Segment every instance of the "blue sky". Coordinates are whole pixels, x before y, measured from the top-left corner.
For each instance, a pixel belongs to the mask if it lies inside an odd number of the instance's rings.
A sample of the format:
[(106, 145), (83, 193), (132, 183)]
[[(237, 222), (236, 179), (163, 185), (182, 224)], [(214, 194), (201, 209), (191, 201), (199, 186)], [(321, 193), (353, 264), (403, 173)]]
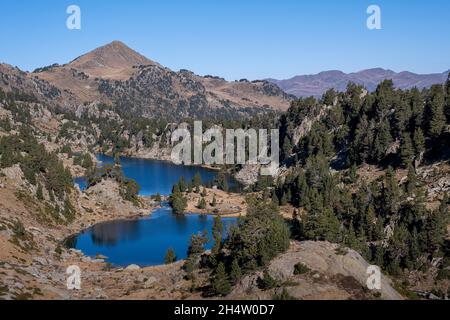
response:
[[(351, 72), (373, 67), (389, 68), (395, 71), (407, 70), (419, 73), (442, 72), (450, 68), (450, 1), (446, 0), (313, 0), (146, 0), (0, 0), (0, 62), (6, 62), (26, 70), (55, 63), (65, 63), (88, 51), (114, 40), (120, 40), (147, 57), (175, 70), (185, 68), (202, 75), (209, 74), (222, 76), (230, 80), (243, 78), (256, 79), (272, 77), (281, 79), (300, 74), (306, 74), (335, 69)], [(382, 14), (382, 30), (368, 30), (366, 26), (366, 9), (371, 4), (379, 4)], [(80, 5), (82, 16), (82, 30), (66, 29), (66, 8), (72, 4)]]

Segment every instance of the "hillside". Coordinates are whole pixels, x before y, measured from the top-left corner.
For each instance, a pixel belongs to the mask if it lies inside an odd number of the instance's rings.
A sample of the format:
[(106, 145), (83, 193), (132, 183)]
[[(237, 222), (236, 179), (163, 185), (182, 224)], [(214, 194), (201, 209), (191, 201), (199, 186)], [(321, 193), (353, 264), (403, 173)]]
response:
[(154, 62), (134, 51), (119, 41), (114, 41), (77, 58), (68, 64), (60, 65), (56, 64), (38, 69), (31, 73), (24, 72), (3, 63), (0, 68), (0, 87), (7, 91), (16, 90), (34, 95), (50, 104), (57, 105), (73, 110), (81, 104), (97, 103), (114, 104), (123, 112), (131, 112), (150, 118), (161, 116), (173, 119), (188, 117), (200, 118), (215, 117), (226, 119), (237, 119), (250, 116), (259, 112), (286, 111), (293, 97), (285, 93), (275, 85), (265, 81), (247, 82), (228, 82), (220, 78), (208, 76), (202, 77), (187, 70), (173, 71)]

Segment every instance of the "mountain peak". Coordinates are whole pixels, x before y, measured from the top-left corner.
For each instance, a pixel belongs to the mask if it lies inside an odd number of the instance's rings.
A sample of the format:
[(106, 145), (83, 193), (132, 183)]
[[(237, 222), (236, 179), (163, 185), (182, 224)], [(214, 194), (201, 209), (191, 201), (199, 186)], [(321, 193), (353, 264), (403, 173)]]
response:
[(120, 41), (115, 41), (95, 49), (92, 51), (77, 58), (67, 65), (91, 76), (104, 78), (121, 79), (128, 76), (133, 67), (141, 65), (158, 65), (156, 63), (128, 47), (127, 45)]

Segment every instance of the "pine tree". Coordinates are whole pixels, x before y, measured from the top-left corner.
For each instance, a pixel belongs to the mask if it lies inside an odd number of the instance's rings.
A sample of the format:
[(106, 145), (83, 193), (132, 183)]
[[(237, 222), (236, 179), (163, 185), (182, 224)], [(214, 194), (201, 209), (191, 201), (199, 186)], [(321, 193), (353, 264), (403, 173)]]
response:
[(374, 231), (373, 238), (374, 241), (379, 241), (384, 239), (384, 221), (382, 217), (378, 216), (377, 219)]
[(351, 183), (353, 183), (357, 182), (358, 176), (357, 170), (357, 166), (356, 163), (353, 163), (350, 169), (348, 175), (350, 184)]
[(443, 88), (441, 85), (433, 85), (430, 90), (431, 91), (431, 95), (427, 104), (428, 128), (428, 133), (432, 138), (436, 138), (440, 136), (443, 131), (446, 121), (444, 113), (444, 104), (445, 104)]
[(389, 167), (385, 175), (382, 192), (382, 208), (385, 214), (389, 215), (394, 214), (398, 211), (400, 200), (400, 192), (397, 181), (395, 176), (395, 172), (393, 171), (392, 167)]
[(297, 180), (295, 200), (297, 207), (305, 207), (308, 203), (308, 185), (306, 179), (306, 177), (303, 170), (300, 170)]
[(372, 143), (373, 137), (368, 120), (366, 115), (362, 115), (361, 119), (356, 128), (355, 135), (355, 139), (351, 140), (353, 141), (350, 158), (351, 158), (351, 162), (362, 163), (366, 162), (370, 158), (371, 154)]
[(402, 162), (403, 166), (406, 167), (410, 164), (411, 164), (414, 157), (414, 150), (412, 142), (410, 136), (408, 132), (404, 132), (402, 138), (400, 149), (400, 155)]
[(217, 203), (216, 195), (214, 193), (213, 199), (211, 205), (212, 207), (216, 207)]
[(204, 247), (206, 243), (208, 243), (207, 233), (205, 229), (202, 233), (194, 234), (192, 235), (189, 244), (187, 256), (194, 255), (199, 255), (203, 253), (205, 249)]
[(230, 278), (232, 282), (233, 283), (237, 283), (235, 282), (239, 281), (242, 276), (242, 272), (237, 259), (233, 259), (232, 265), (231, 267)]
[(216, 186), (217, 184), (218, 189), (225, 191), (228, 191), (228, 183), (227, 178), (224, 172), (222, 171), (220, 171), (217, 175), (215, 180)]
[(409, 247), (410, 235), (405, 225), (401, 224), (395, 227), (393, 236), (390, 240), (388, 249), (389, 253), (389, 257), (391, 261), (390, 265), (390, 269), (391, 273), (396, 274), (400, 271), (401, 265), (403, 261), (409, 254)]
[(423, 134), (423, 132), (420, 127), (416, 129), (414, 133), (414, 145), (416, 158), (420, 164), (422, 157), (423, 154), (425, 150), (425, 138)]
[(447, 120), (447, 124), (450, 124), (450, 74), (449, 72), (447, 80), (445, 84), (446, 99), (445, 112), (444, 110)]
[(408, 166), (408, 172), (406, 186), (406, 193), (410, 196), (415, 195), (416, 190), (418, 181), (417, 182), (417, 178), (415, 170), (411, 163)]
[(423, 97), (420, 91), (416, 88), (412, 88), (410, 92), (409, 101), (411, 108), (412, 113), (411, 120), (411, 125), (416, 128), (420, 128), (423, 122), (424, 104)]
[(383, 268), (385, 264), (385, 250), (382, 244), (380, 244), (375, 247), (375, 256), (373, 260), (375, 264), (381, 268)]
[(198, 205), (197, 203), (197, 208), (202, 210), (206, 208), (206, 202), (204, 198), (202, 196), (199, 200)]
[(226, 272), (224, 264), (221, 261), (217, 266), (212, 282), (212, 286), (214, 291), (217, 295), (224, 296), (228, 295), (231, 291), (231, 286), (229, 278)]
[(378, 162), (382, 160), (385, 156), (388, 148), (392, 142), (392, 137), (390, 131), (391, 131), (389, 122), (386, 120), (382, 122), (381, 122), (380, 126), (376, 135), (374, 142), (373, 152), (372, 156), (373, 160), (377, 161)]
[(320, 239), (321, 240), (325, 240), (331, 242), (339, 242), (340, 238), (340, 223), (336, 216), (331, 208), (324, 208), (322, 212), (319, 214), (317, 228), (316, 232)]
[(278, 282), (272, 277), (267, 269), (266, 268), (263, 272), (263, 278), (260, 278), (260, 286), (259, 284), (260, 289), (265, 290), (267, 290), (275, 288), (278, 286)]
[(183, 214), (187, 206), (187, 200), (180, 191), (180, 188), (178, 184), (175, 184), (172, 189), (172, 193), (169, 198), (169, 203), (171, 206), (175, 214)]
[(447, 235), (448, 215), (448, 197), (446, 194), (439, 208), (432, 212), (427, 219), (425, 226), (427, 241), (427, 246), (428, 252), (434, 256), (437, 256), (439, 253)]
[(180, 192), (182, 192), (182, 193), (186, 191), (187, 187), (184, 177), (185, 176), (181, 176), (178, 184)]
[(211, 262), (214, 267), (218, 261), (219, 256), (222, 248), (223, 234), (223, 224), (222, 220), (220, 216), (215, 216), (214, 218), (214, 222), (212, 228), (212, 237), (214, 242), (213, 246), (211, 250)]
[(282, 159), (286, 159), (290, 156), (292, 152), (293, 146), (289, 137), (286, 135), (284, 138), (282, 146)]
[(198, 265), (198, 261), (201, 255), (205, 250), (204, 246), (208, 241), (207, 236), (207, 232), (205, 231), (201, 234), (194, 234), (191, 236), (187, 252), (187, 257), (185, 261), (184, 268), (187, 274), (187, 279), (195, 281), (194, 272)]
[(194, 273), (196, 266), (196, 259), (198, 259), (194, 256), (188, 256), (185, 261), (183, 268), (186, 273), (186, 279), (189, 280), (195, 281), (195, 277)]
[(194, 176), (193, 181), (193, 185), (196, 190), (200, 187), (201, 183), (201, 176), (199, 172), (197, 172)]
[(177, 259), (177, 258), (173, 249), (174, 248), (169, 248), (167, 251), (165, 258), (165, 264), (170, 264), (174, 263)]
[(367, 235), (369, 240), (375, 241), (376, 229), (376, 223), (377, 221), (374, 207), (372, 203), (367, 207), (365, 223), (366, 224), (365, 229)]
[(407, 268), (411, 270), (415, 269), (417, 264), (418, 258), (421, 255), (419, 243), (419, 238), (418, 233), (416, 227), (414, 227), (411, 236), (409, 243), (409, 256), (406, 262), (406, 264)]
[(358, 244), (358, 242), (354, 228), (353, 223), (354, 222), (351, 222), (347, 231), (347, 234), (345, 238), (345, 244), (349, 247), (353, 249), (356, 249)]

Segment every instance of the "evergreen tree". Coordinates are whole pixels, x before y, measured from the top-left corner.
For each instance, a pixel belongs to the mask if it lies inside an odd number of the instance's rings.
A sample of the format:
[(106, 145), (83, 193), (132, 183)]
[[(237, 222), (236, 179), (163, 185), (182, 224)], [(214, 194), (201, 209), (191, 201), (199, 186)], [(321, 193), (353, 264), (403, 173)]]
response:
[(447, 124), (450, 124), (450, 74), (449, 72), (447, 80), (445, 84), (446, 99), (446, 103), (444, 112), (446, 116), (447, 120)]
[(425, 138), (422, 131), (420, 127), (416, 129), (414, 133), (414, 145), (416, 157), (420, 160), (421, 156), (425, 150)]
[(428, 251), (432, 256), (436, 256), (440, 254), (440, 249), (441, 249), (447, 235), (448, 215), (448, 197), (446, 194), (439, 208), (432, 212), (427, 219), (425, 226), (425, 230), (427, 239), (427, 247)]
[(373, 238), (374, 241), (379, 241), (384, 239), (384, 222), (383, 218), (378, 216), (377, 219), (374, 231)]
[(373, 260), (375, 264), (381, 268), (383, 268), (385, 264), (385, 250), (382, 244), (375, 246), (375, 255)]
[(433, 138), (439, 137), (443, 131), (446, 121), (444, 113), (444, 104), (445, 104), (443, 88), (441, 85), (433, 85), (430, 90), (430, 96), (427, 103), (427, 118), (428, 122), (427, 125), (429, 137), (430, 136)]
[(356, 163), (353, 163), (353, 164), (350, 169), (348, 175), (349, 181), (350, 183), (354, 183), (357, 182), (358, 178), (357, 167)]
[(222, 248), (223, 234), (223, 224), (222, 220), (220, 216), (215, 216), (214, 218), (214, 222), (212, 228), (212, 237), (214, 242), (213, 246), (211, 250), (211, 259), (212, 265), (216, 265), (216, 263), (218, 260), (220, 252)]
[(208, 243), (207, 233), (205, 230), (203, 233), (199, 234), (193, 234), (191, 237), (188, 249), (188, 251), (187, 255), (190, 256), (198, 256), (204, 252), (205, 248), (204, 247), (206, 243)]
[(181, 176), (178, 184), (180, 192), (182, 192), (182, 193), (186, 191), (187, 187), (184, 177), (185, 176)]
[(230, 229), (230, 233), (225, 245), (229, 251), (232, 259), (237, 259), (239, 264), (243, 271), (253, 270), (259, 266), (264, 266), (274, 257), (278, 254), (284, 252), (289, 247), (290, 239), (290, 232), (287, 225), (279, 213), (279, 208), (272, 202), (263, 202), (249, 197), (248, 201), (247, 214), (239, 220), (238, 226)]
[(199, 209), (203, 209), (202, 210), (206, 208), (206, 202), (204, 198), (202, 196), (199, 200), (198, 205), (197, 203), (197, 208)]
[(173, 249), (174, 248), (169, 248), (167, 251), (165, 258), (165, 264), (170, 264), (174, 263), (177, 259), (177, 258)]
[(411, 119), (411, 123), (412, 127), (417, 129), (421, 127), (423, 122), (424, 104), (424, 102), (423, 97), (421, 93), (417, 88), (413, 88), (410, 92), (409, 97), (409, 101), (411, 108), (412, 114)]
[(355, 134), (355, 138), (353, 141), (353, 145), (351, 150), (350, 159), (351, 157), (351, 162), (362, 163), (366, 162), (371, 156), (371, 152), (372, 146), (373, 135), (366, 115), (363, 115), (358, 124), (356, 128)]
[(373, 149), (373, 160), (380, 162), (385, 156), (388, 148), (392, 142), (392, 137), (390, 131), (391, 131), (389, 122), (386, 120), (382, 122), (381, 121), (380, 127), (375, 137)]
[(224, 264), (221, 261), (217, 266), (212, 282), (212, 286), (214, 291), (217, 295), (224, 296), (228, 295), (231, 291), (231, 286), (229, 278), (227, 273), (226, 272)]
[(416, 227), (414, 227), (409, 241), (409, 254), (408, 258), (406, 262), (406, 267), (411, 270), (415, 269), (416, 265), (417, 265), (418, 257), (421, 255), (419, 243), (419, 238), (418, 233)]
[(238, 281), (239, 281), (242, 276), (242, 272), (237, 259), (233, 259), (232, 265), (231, 267), (230, 278), (233, 284), (234, 284)]
[(402, 162), (403, 166), (406, 167), (410, 164), (412, 163), (414, 156), (414, 149), (412, 141), (408, 132), (404, 132), (402, 137), (400, 149), (400, 155)]
[(292, 154), (293, 146), (289, 137), (286, 135), (284, 138), (282, 145), (282, 159), (286, 159)]
[(201, 176), (199, 172), (196, 172), (196, 173), (193, 179), (193, 185), (196, 190), (201, 186)]
[(370, 204), (367, 208), (366, 214), (365, 225), (363, 226), (368, 237), (368, 238), (374, 241), (378, 240), (376, 239), (376, 224), (377, 222), (375, 210), (373, 204)]
[(401, 270), (401, 266), (405, 259), (409, 254), (409, 247), (410, 235), (405, 225), (401, 224), (395, 228), (393, 236), (390, 240), (388, 249), (390, 262), (389, 267), (389, 271), (393, 274), (397, 274)]
[(269, 290), (275, 288), (279, 285), (277, 281), (272, 277), (267, 269), (266, 268), (263, 272), (263, 277), (259, 279), (259, 288), (263, 290)]
[(393, 171), (392, 167), (389, 167), (385, 175), (383, 184), (382, 193), (382, 208), (385, 214), (388, 215), (395, 214), (398, 210), (400, 202), (400, 192), (397, 181), (395, 176), (395, 172)]
[(217, 184), (218, 189), (225, 191), (228, 191), (228, 183), (227, 178), (224, 172), (222, 171), (220, 171), (217, 175), (215, 180), (216, 186)]
[(194, 271), (198, 268), (198, 261), (200, 257), (205, 251), (204, 245), (208, 242), (207, 236), (207, 232), (205, 231), (201, 234), (194, 234), (191, 236), (187, 252), (187, 257), (185, 261), (184, 268), (186, 274), (186, 278), (189, 280), (195, 281)]
[(415, 194), (417, 186), (417, 182), (418, 184), (416, 173), (414, 168), (411, 163), (408, 166), (408, 172), (406, 186), (406, 193), (410, 196)]
[(174, 184), (172, 193), (169, 198), (169, 203), (171, 206), (175, 214), (183, 214), (187, 206), (187, 200), (183, 195), (181, 192), (178, 184)]
[(297, 180), (295, 201), (298, 208), (299, 207), (303, 207), (307, 205), (308, 203), (308, 185), (306, 179), (306, 177), (303, 170), (300, 170)]

